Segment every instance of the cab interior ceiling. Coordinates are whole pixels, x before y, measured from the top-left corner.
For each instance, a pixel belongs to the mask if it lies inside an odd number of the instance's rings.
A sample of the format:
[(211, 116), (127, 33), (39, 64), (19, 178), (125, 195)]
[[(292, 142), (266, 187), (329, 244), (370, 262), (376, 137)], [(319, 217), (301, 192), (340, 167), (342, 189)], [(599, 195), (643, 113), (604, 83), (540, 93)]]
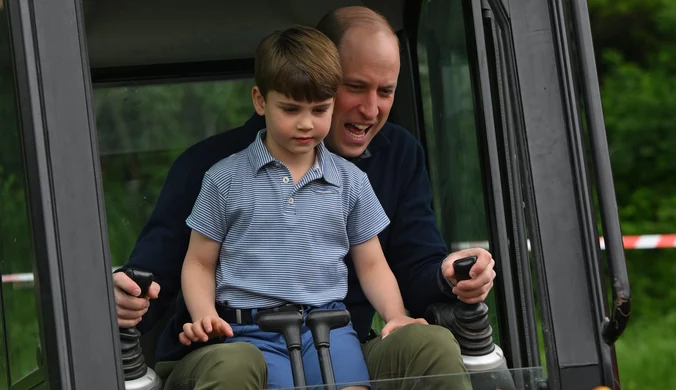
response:
[(83, 9), (90, 64), (92, 69), (151, 65), (234, 60), (251, 58), (259, 41), (270, 32), (296, 25), (314, 26), (326, 12), (339, 7), (353, 5), (365, 5), (382, 13), (398, 32), (402, 27), (404, 0), (369, 0), (361, 1), (339, 0), (193, 0), (189, 2), (174, 0), (83, 0)]

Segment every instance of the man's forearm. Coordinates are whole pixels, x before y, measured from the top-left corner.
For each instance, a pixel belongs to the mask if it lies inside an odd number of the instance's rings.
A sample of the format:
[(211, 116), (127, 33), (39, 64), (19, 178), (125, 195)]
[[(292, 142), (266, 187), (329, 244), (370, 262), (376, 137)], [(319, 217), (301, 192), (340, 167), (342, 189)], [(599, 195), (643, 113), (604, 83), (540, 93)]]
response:
[(215, 307), (215, 269), (209, 269), (194, 259), (186, 258), (181, 277), (182, 285), (182, 289), (186, 305), (193, 321), (195, 321), (205, 316), (218, 316)]
[(377, 264), (362, 271), (359, 277), (361, 287), (369, 301), (383, 319), (388, 322), (394, 317), (406, 315), (401, 295), (397, 281), (386, 262), (382, 261)]

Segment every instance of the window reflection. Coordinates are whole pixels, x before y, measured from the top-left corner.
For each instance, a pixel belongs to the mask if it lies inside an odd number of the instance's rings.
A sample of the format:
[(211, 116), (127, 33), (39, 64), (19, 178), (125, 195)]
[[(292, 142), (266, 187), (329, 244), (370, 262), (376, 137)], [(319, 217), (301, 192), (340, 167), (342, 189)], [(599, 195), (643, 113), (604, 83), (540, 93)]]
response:
[[(20, 277), (26, 275), (31, 276), (33, 271), (34, 257), (29, 209), (27, 202), (26, 180), (19, 122), (11, 45), (9, 39), (9, 27), (7, 11), (0, 8), (0, 137), (0, 215), (0, 272), (2, 276), (3, 342), (0, 342), (6, 360), (0, 369), (0, 387), (14, 384), (38, 368), (39, 364), (40, 335), (36, 297), (31, 278)], [(5, 368), (9, 361), (9, 373)]]
[[(470, 247), (483, 247), (487, 250), (489, 237), (479, 144), (474, 103), (474, 94), (470, 71), (467, 43), (467, 35), (462, 2), (458, 0), (432, 0), (423, 2), (420, 21), (417, 48), (426, 142), (434, 200), (434, 207), (441, 232), (448, 246), (453, 250), (464, 249)], [(495, 294), (493, 289), (486, 301), (489, 308), (489, 320), (493, 328), (494, 342), (500, 343)]]
[(254, 112), (250, 96), (254, 83), (252, 79), (125, 87), (97, 88), (94, 92), (94, 97), (110, 246), (113, 266), (120, 266), (126, 262), (141, 230), (151, 213), (171, 164), (186, 148), (207, 137), (242, 125)]
[(447, 243), (456, 249), (470, 242), (486, 242), (489, 234), (486, 217), (473, 93), (467, 49), (466, 32), (461, 1), (433, 0), (423, 2), (418, 39), (418, 55), (424, 119), (431, 180), (433, 185), (435, 208), (442, 233)]

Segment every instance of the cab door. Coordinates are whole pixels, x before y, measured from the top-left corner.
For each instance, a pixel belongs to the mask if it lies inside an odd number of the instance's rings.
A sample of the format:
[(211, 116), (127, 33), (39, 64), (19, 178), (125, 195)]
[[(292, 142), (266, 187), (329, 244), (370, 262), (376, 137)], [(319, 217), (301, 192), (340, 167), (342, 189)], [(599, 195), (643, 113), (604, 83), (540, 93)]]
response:
[[(497, 343), (504, 349), (511, 369), (546, 366), (549, 388), (578, 389), (619, 383), (611, 345), (626, 326), (630, 305), (629, 292), (596, 77), (585, 1), (470, 0), (446, 1), (412, 1), (408, 8), (419, 12), (406, 14), (406, 36), (418, 45), (409, 49), (418, 73), (413, 75), (418, 89), (418, 131), (427, 151), (439, 225), (450, 247), (485, 246), (496, 259), (497, 283), (489, 303)], [(605, 256), (613, 283), (613, 306), (608, 309), (600, 271), (603, 267), (593, 197), (598, 199), (604, 236), (609, 245)]]
[[(484, 223), (485, 244), (497, 261), (495, 300), (501, 347), (505, 350), (510, 368), (546, 366), (549, 389), (579, 389), (618, 385), (612, 345), (626, 325), (630, 308), (629, 292), (595, 70), (585, 1), (469, 0), (452, 2), (422, 1), (419, 24), (409, 23), (409, 33), (428, 46), (418, 50), (419, 74), (425, 132), (425, 143), (433, 165), (436, 154), (438, 169), (431, 169), (433, 185), (440, 189), (443, 182), (456, 183), (435, 192), (442, 228), (446, 228), (447, 240), (462, 246), (476, 246), (477, 227)], [(600, 271), (603, 267), (593, 197), (598, 197), (604, 236), (609, 243), (606, 259), (613, 286), (613, 307), (607, 307)], [(458, 88), (470, 88), (475, 99), (464, 107), (457, 104)], [(468, 148), (476, 151), (479, 170), (467, 164)], [(453, 40), (464, 22), (466, 42)], [(444, 209), (444, 196), (452, 197), (457, 208)], [(465, 79), (458, 75), (458, 65), (466, 61)], [(471, 193), (482, 195), (485, 213), (476, 213), (481, 198)], [(456, 137), (440, 148), (440, 137)], [(425, 106), (425, 87), (434, 98)], [(475, 176), (468, 178), (467, 172), (475, 169)], [(465, 53), (456, 49), (466, 44)], [(456, 221), (447, 226), (443, 219)]]
[[(0, 132), (3, 153), (0, 162), (0, 202), (2, 206), (0, 220), (0, 270), (3, 274), (2, 293), (2, 332), (0, 388), (19, 389), (45, 388), (62, 389), (118, 389), (124, 386), (121, 374), (119, 344), (114, 313), (109, 261), (106, 257), (105, 222), (101, 203), (97, 148), (92, 117), (90, 77), (83, 31), (81, 2), (69, 0), (32, 1), (24, 0), (0, 0), (0, 58), (2, 65), (0, 76), (2, 93)], [(15, 276), (25, 277), (26, 285), (14, 283)]]

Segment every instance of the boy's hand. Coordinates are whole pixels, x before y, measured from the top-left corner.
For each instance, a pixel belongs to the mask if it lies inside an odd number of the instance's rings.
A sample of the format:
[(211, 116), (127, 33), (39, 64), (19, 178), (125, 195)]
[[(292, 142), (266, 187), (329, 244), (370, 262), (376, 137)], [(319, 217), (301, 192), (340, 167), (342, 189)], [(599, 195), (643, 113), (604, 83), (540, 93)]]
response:
[(406, 316), (399, 316), (395, 317), (388, 322), (387, 323), (382, 330), (381, 334), (383, 339), (393, 332), (397, 329), (402, 327), (406, 325), (417, 323), (419, 324), (423, 324), (427, 325), (429, 323), (425, 319), (421, 318), (416, 319)]
[(232, 337), (233, 333), (232, 329), (228, 323), (218, 316), (206, 316), (192, 323), (187, 323), (183, 325), (183, 331), (179, 335), (179, 339), (181, 343), (187, 346), (191, 345), (192, 342), (206, 342), (211, 338), (223, 336)]

